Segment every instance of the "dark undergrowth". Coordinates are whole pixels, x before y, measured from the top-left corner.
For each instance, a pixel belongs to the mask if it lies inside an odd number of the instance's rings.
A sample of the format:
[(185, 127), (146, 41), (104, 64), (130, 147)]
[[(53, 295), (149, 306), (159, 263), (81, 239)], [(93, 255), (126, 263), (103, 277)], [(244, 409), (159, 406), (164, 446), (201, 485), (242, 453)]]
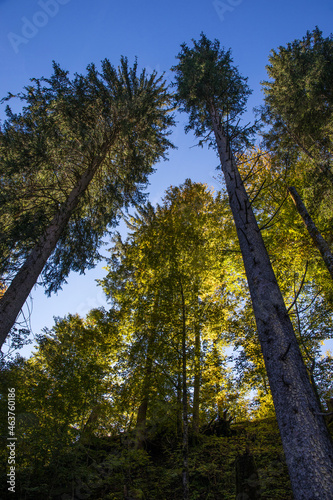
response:
[[(24, 467), (20, 466), (18, 455), (15, 476), (15, 494), (9, 492), (3, 472), (0, 499), (37, 500), (122, 500), (126, 498), (136, 500), (182, 500), (182, 454), (180, 441), (171, 432), (161, 430), (158, 434), (151, 432), (141, 449), (136, 449), (130, 436), (91, 437), (87, 444), (79, 443), (63, 449), (60, 454), (54, 453), (48, 463), (42, 464), (41, 457), (21, 457)], [(190, 500), (226, 500), (258, 498), (265, 500), (281, 499), (288, 500), (293, 498), (277, 425), (273, 418), (231, 425), (230, 436), (190, 436), (189, 458), (190, 480)], [(246, 493), (236, 494), (236, 468), (242, 467), (250, 458), (252, 472), (243, 471), (243, 489)], [(18, 440), (17, 449), (21, 446)]]

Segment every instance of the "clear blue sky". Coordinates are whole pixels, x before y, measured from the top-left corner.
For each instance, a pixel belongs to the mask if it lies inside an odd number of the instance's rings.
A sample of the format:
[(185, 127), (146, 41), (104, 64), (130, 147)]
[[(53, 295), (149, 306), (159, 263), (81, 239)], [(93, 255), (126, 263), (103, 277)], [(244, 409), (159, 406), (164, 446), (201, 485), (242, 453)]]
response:
[[(202, 31), (211, 39), (218, 38), (223, 46), (232, 48), (233, 60), (243, 75), (248, 77), (253, 93), (249, 101), (249, 119), (253, 118), (252, 109), (263, 101), (259, 83), (267, 77), (265, 69), (270, 50), (305, 35), (306, 31), (318, 25), (326, 37), (332, 32), (333, 4), (332, 0), (281, 0), (277, 1), (261, 0), (223, 0), (219, 1), (191, 0), (170, 0), (166, 3), (155, 0), (127, 0), (122, 2), (111, 0), (0, 0), (0, 58), (1, 64), (0, 97), (20, 91), (32, 77), (50, 76), (52, 69), (51, 64), (53, 59), (72, 73), (85, 71), (86, 66), (92, 62), (97, 64), (106, 57), (116, 66), (122, 54), (127, 56), (131, 63), (138, 57), (139, 66), (165, 73), (166, 79), (171, 79), (170, 67), (176, 63), (175, 58), (183, 42), (190, 44), (192, 38), (198, 39)], [(178, 185), (189, 177), (195, 181), (205, 182), (211, 186), (219, 188), (214, 179), (218, 162), (214, 153), (197, 148), (191, 148), (195, 142), (192, 136), (185, 136), (182, 129), (187, 117), (180, 116), (172, 140), (179, 149), (170, 153), (170, 161), (157, 166), (157, 172), (151, 176), (151, 184), (148, 189), (152, 203), (160, 200), (168, 185)], [(89, 309), (105, 304), (103, 293), (93, 280), (104, 277), (105, 273), (101, 265), (82, 276), (72, 274), (61, 292), (49, 299), (39, 287), (32, 294), (33, 299), (32, 326), (34, 333), (39, 333), (44, 326), (52, 327), (54, 316), (63, 316), (70, 312), (84, 315)], [(1, 107), (0, 118), (4, 116)]]

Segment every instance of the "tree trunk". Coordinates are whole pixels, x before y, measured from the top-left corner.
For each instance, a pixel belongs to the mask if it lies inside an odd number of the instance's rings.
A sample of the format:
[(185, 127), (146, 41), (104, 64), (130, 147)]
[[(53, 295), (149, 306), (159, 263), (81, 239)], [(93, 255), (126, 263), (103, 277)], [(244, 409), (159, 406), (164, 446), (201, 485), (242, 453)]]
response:
[(181, 365), (182, 361), (179, 357), (178, 371), (177, 378), (177, 403), (176, 424), (177, 436), (181, 436), (182, 434), (182, 367)]
[(148, 405), (149, 403), (149, 398), (151, 383), (152, 366), (153, 364), (152, 349), (154, 341), (154, 332), (149, 338), (147, 351), (147, 355), (144, 372), (144, 377), (142, 389), (142, 398), (141, 403), (138, 410), (136, 426), (136, 441), (135, 445), (137, 449), (141, 449), (143, 446), (145, 438)]
[(193, 432), (198, 434), (199, 430), (199, 412), (200, 394), (201, 372), (201, 366), (200, 362), (201, 354), (200, 323), (198, 318), (195, 325), (195, 334), (194, 357), (194, 376), (193, 399)]
[(147, 413), (149, 400), (148, 393), (142, 400), (138, 410), (137, 417), (136, 427), (135, 432), (135, 449), (142, 449), (144, 444), (145, 438), (146, 425)]
[(331, 500), (333, 488), (333, 452), (331, 440), (310, 382), (304, 362), (301, 355), (297, 340), (269, 259), (260, 231), (221, 123), (218, 111), (211, 105), (211, 117), (222, 168), (241, 249), (255, 316), (259, 338), (275, 407), (276, 414), (288, 467), (295, 500), (307, 500), (312, 499)]
[(187, 371), (186, 367), (187, 363), (186, 340), (186, 318), (185, 301), (182, 284), (181, 285), (182, 313), (182, 375), (183, 417), (183, 441), (182, 445), (183, 455), (183, 470), (182, 474), (183, 490), (183, 500), (189, 500), (189, 479), (188, 456), (188, 423), (187, 400)]
[(304, 204), (295, 187), (290, 186), (288, 190), (297, 209), (315, 245), (320, 252), (327, 268), (333, 280), (333, 256), (329, 246), (320, 233), (308, 212)]
[(105, 146), (99, 157), (94, 159), (79, 180), (65, 201), (39, 241), (31, 251), (26, 260), (17, 273), (0, 301), (0, 349), (16, 320), (18, 315), (44, 267), (48, 259), (54, 250), (61, 235), (66, 226), (82, 195), (85, 192), (99, 167), (106, 155), (107, 147)]
[(243, 455), (237, 457), (235, 462), (236, 474), (236, 499), (258, 500), (261, 498), (260, 491), (260, 484), (258, 474), (253, 455), (247, 450)]

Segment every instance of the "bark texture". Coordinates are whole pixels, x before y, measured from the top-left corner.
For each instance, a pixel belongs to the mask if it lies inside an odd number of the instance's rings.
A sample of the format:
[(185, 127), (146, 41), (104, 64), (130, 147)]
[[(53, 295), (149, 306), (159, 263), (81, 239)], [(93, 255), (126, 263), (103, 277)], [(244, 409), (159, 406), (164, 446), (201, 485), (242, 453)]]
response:
[(295, 187), (291, 186), (288, 190), (295, 205), (315, 245), (320, 252), (327, 268), (333, 280), (333, 256), (329, 246), (317, 228), (311, 217), (308, 212), (302, 200)]
[(333, 449), (330, 437), (315, 396), (299, 348), (296, 337), (277, 282), (259, 229), (255, 217), (220, 120), (218, 111), (211, 105), (211, 116), (223, 173), (240, 244), (257, 326), (258, 333), (275, 407), (277, 419), (287, 462), (295, 500), (307, 500), (311, 499), (332, 500), (333, 484)]
[(106, 155), (106, 147), (105, 151), (101, 153), (99, 157), (94, 159), (83, 174), (54, 218), (39, 241), (31, 251), (29, 255), (14, 278), (0, 301), (0, 347), (3, 345), (23, 306), (45, 265), (48, 259), (54, 250), (61, 235), (75, 209), (79, 202), (81, 196), (85, 192), (99, 167)]

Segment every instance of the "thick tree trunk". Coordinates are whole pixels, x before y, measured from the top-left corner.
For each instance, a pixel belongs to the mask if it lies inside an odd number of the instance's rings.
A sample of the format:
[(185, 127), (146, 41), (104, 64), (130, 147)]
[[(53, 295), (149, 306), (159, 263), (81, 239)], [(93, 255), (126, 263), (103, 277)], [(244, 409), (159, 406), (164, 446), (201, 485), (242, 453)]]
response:
[(87, 189), (97, 170), (104, 159), (106, 154), (106, 146), (98, 158), (94, 159), (81, 177), (56, 215), (42, 237), (32, 250), (24, 263), (14, 278), (0, 301), (0, 349), (5, 341), (8, 334), (16, 321), (17, 317), (51, 254), (55, 248), (59, 239), (79, 201), (81, 196)]
[(291, 186), (288, 190), (295, 205), (315, 245), (320, 252), (327, 268), (333, 280), (333, 256), (329, 246), (320, 233), (308, 212), (304, 204), (295, 187)]
[(258, 226), (238, 170), (221, 124), (218, 111), (212, 105), (211, 117), (224, 176), (241, 249), (256, 321), (258, 333), (275, 407), (279, 427), (295, 499), (300, 500), (318, 499), (331, 500), (333, 488), (333, 449), (329, 434), (312, 388), (298, 344)]

